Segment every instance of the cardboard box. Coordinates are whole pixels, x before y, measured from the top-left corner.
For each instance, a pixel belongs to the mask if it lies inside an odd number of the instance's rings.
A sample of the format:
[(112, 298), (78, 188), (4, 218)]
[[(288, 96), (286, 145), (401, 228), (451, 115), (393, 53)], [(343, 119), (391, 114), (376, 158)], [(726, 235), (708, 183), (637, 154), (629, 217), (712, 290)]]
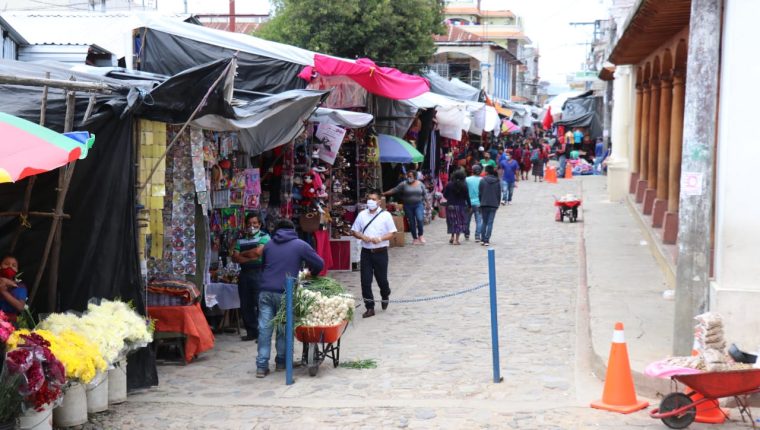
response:
[(393, 221), (398, 232), (404, 232), (405, 230), (404, 226), (405, 228), (404, 216), (398, 216), (394, 215), (393, 217), (392, 215)]
[(390, 247), (403, 247), (405, 244), (405, 233), (401, 232), (396, 232), (395, 234), (394, 232), (394, 236), (390, 241)]

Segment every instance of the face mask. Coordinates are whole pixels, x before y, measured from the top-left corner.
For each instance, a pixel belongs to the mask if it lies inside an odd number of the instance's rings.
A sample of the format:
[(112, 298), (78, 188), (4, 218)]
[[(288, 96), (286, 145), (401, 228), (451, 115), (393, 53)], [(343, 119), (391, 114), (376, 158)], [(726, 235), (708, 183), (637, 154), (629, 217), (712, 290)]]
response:
[(411, 184), (415, 181), (414, 178), (407, 178), (407, 182), (410, 184)]
[(248, 227), (247, 229), (247, 233), (251, 236), (252, 236), (259, 232), (260, 229), (258, 228), (252, 227)]
[(377, 201), (369, 199), (367, 202), (367, 208), (371, 211), (373, 211), (377, 209), (378, 205)]
[(14, 279), (17, 274), (17, 271), (10, 267), (7, 268), (1, 269), (0, 270), (0, 277), (1, 277), (9, 279)]

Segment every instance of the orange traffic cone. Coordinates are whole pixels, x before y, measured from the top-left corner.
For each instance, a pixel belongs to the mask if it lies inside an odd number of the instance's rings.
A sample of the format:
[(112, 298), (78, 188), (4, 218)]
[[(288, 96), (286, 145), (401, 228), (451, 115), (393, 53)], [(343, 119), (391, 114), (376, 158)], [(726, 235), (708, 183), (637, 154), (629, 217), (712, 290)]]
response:
[[(724, 423), (728, 415), (727, 411), (721, 409), (717, 400), (711, 400), (696, 405), (696, 412), (695, 421), (701, 423), (706, 423), (717, 424)], [(684, 393), (688, 394), (693, 391), (695, 392), (689, 396), (694, 403), (695, 403), (704, 397), (702, 394), (693, 390), (689, 386), (684, 386)], [(698, 339), (698, 333), (695, 334), (691, 356), (699, 356), (701, 348)]]
[(632, 377), (622, 323), (618, 321), (615, 326), (607, 369), (602, 399), (591, 403), (591, 407), (626, 414), (646, 408), (649, 403), (645, 401), (638, 401), (636, 395)]
[(572, 179), (573, 177), (572, 169), (572, 165), (570, 165), (569, 162), (566, 166), (565, 170), (565, 174), (564, 178), (567, 179)]
[(545, 174), (545, 181), (548, 183), (552, 183), (556, 184), (557, 182), (557, 172), (555, 167), (553, 166), (547, 166)]

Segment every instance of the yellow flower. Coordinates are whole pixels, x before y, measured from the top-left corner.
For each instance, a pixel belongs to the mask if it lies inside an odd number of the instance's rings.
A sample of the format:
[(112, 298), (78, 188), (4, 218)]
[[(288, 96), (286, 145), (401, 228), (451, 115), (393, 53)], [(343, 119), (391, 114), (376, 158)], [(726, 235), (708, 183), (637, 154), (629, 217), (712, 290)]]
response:
[(98, 372), (106, 371), (107, 366), (98, 349), (95, 345), (79, 334), (70, 330), (65, 330), (56, 335), (49, 331), (45, 330), (35, 330), (35, 332), (50, 342), (51, 344), (50, 348), (53, 353), (62, 363), (66, 371), (66, 375), (68, 379), (76, 379), (83, 383), (88, 383), (92, 381)]

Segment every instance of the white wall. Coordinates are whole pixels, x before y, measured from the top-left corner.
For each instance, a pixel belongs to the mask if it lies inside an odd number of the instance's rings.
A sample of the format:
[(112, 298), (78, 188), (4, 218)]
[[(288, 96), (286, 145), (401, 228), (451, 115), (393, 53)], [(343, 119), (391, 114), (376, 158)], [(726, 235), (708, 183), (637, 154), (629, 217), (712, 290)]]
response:
[(715, 280), (711, 289), (711, 309), (724, 314), (728, 341), (735, 341), (744, 349), (756, 350), (760, 345), (760, 192), (758, 186), (760, 154), (760, 145), (752, 129), (758, 118), (752, 103), (760, 97), (760, 88), (756, 84), (760, 71), (760, 60), (756, 55), (756, 42), (760, 37), (760, 28), (757, 24), (757, 18), (760, 14), (760, 2), (744, 0), (726, 0), (724, 13), (718, 129), (716, 204)]

